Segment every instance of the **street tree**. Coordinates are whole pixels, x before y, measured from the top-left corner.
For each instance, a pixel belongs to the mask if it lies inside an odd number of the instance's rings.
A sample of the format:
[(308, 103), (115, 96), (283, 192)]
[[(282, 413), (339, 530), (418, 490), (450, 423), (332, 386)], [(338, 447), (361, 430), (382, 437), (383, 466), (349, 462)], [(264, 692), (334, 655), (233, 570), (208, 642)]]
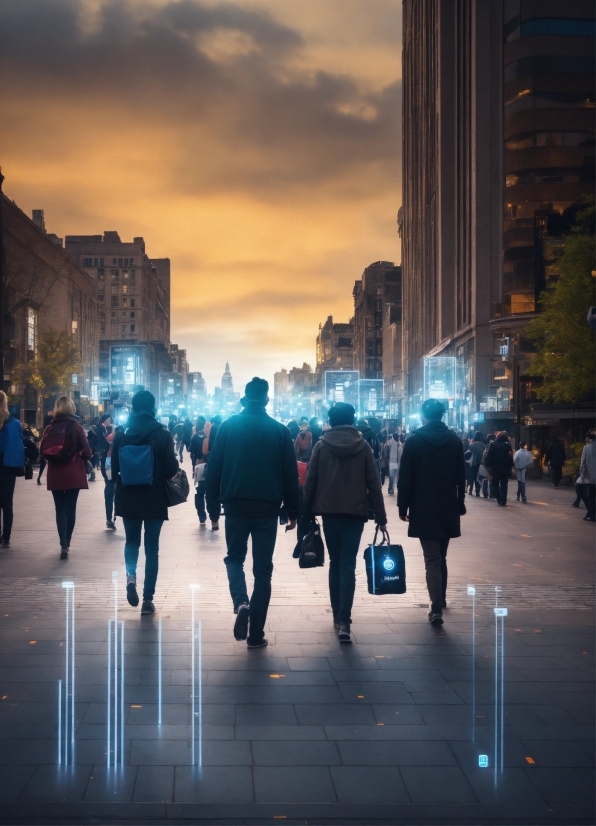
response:
[(83, 372), (83, 366), (80, 359), (79, 350), (75, 337), (56, 330), (48, 330), (39, 337), (36, 353), (34, 358), (25, 363), (17, 365), (12, 372), (11, 379), (13, 384), (29, 384), (37, 390), (40, 401), (55, 393), (66, 393), (72, 384), (72, 375)]
[(534, 391), (541, 401), (553, 403), (579, 403), (588, 393), (593, 392), (596, 367), (595, 333), (587, 323), (588, 309), (596, 304), (596, 280), (591, 273), (596, 269), (594, 223), (594, 201), (586, 199), (577, 215), (576, 225), (566, 237), (564, 246), (558, 254), (558, 268), (560, 276), (556, 283), (545, 290), (540, 297), (543, 312), (531, 321), (527, 329), (527, 335), (534, 343), (536, 351), (531, 359), (530, 373), (543, 381)]

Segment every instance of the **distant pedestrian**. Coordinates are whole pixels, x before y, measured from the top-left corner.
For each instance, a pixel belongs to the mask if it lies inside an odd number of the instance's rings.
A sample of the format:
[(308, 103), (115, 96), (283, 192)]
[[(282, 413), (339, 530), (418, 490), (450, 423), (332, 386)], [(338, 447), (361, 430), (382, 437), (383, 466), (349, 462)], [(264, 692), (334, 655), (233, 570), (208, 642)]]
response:
[(494, 489), (498, 505), (505, 507), (507, 502), (508, 487), (508, 483), (514, 463), (513, 458), (513, 453), (507, 432), (503, 430), (497, 434), (496, 439), (490, 445), (486, 454), (485, 464), (490, 475)]
[(485, 463), (489, 448), (496, 437), (494, 433), (489, 433), (486, 438), (486, 444), (478, 471), (478, 478), (484, 498), (496, 498), (494, 487), (493, 483)]
[(408, 536), (419, 537), (424, 556), (427, 586), (431, 603), (427, 617), (432, 625), (443, 625), (442, 611), (446, 606), (446, 595), (448, 574), (446, 561), (449, 539), (461, 536), (460, 517), (465, 514), (466, 472), (462, 440), (441, 421), (446, 412), (444, 404), (435, 399), (428, 399), (421, 405), (420, 414), (422, 425), (406, 439), (400, 464), (397, 506), (400, 520), (409, 522)]
[[(113, 442), (111, 460), (112, 477), (115, 483), (115, 513), (123, 518), (126, 539), (124, 551), (127, 581), (126, 588), (128, 602), (135, 608), (139, 603), (136, 572), (141, 542), (141, 533), (144, 527), (145, 574), (141, 615), (155, 614), (155, 607), (153, 602), (159, 566), (159, 538), (163, 524), (168, 518), (168, 507), (165, 495), (165, 480), (173, 477), (180, 468), (175, 454), (172, 434), (156, 419), (155, 398), (148, 390), (136, 392), (132, 399), (132, 411), (129, 417), (126, 430), (118, 432)], [(124, 483), (123, 478), (127, 478), (132, 469), (150, 479), (150, 483), (138, 484)], [(151, 447), (150, 451), (140, 451), (141, 447)], [(132, 447), (137, 449), (135, 453), (124, 449)], [(136, 468), (130, 468), (135, 460)]]
[(25, 464), (25, 447), (23, 442), (21, 422), (9, 415), (7, 397), (4, 391), (0, 391), (0, 507), (2, 527), (1, 537), (2, 541), (2, 547), (9, 548), (13, 521), (13, 499), (17, 473), (22, 470)]
[[(211, 450), (206, 472), (207, 503), (209, 514), (219, 513), (220, 502), (225, 508), (225, 528), (227, 551), (225, 561), (236, 620), (233, 633), (237, 640), (247, 639), (248, 648), (261, 648), (268, 644), (264, 632), (270, 599), (274, 552), (280, 508), (284, 503), (288, 517), (287, 531), (296, 527), (299, 496), (296, 458), (288, 428), (267, 414), (268, 382), (256, 377), (246, 385), (244, 398), (240, 401), (245, 410), (221, 424)], [(254, 589), (249, 601), (244, 569), (249, 537), (252, 537)]]
[(286, 426), (290, 432), (291, 437), (293, 442), (294, 442), (300, 431), (299, 423), (294, 420), (288, 421)]
[(351, 617), (355, 588), (355, 574), (356, 562), (364, 525), (368, 518), (369, 506), (373, 509), (375, 521), (383, 531), (386, 527), (387, 519), (378, 472), (371, 448), (362, 435), (354, 426), (355, 410), (351, 404), (335, 403), (329, 409), (329, 423), (331, 427), (321, 438), (313, 452), (304, 489), (304, 511), (310, 516), (321, 515), (329, 557), (329, 588), (334, 627), (339, 628), (339, 642), (351, 643)]
[(205, 495), (206, 491), (205, 479), (206, 463), (202, 457), (195, 463), (193, 470), (193, 480), (195, 484), (195, 505), (199, 519), (200, 527), (205, 527), (207, 518)]
[(521, 497), (522, 503), (527, 503), (526, 492), (526, 473), (527, 469), (533, 466), (534, 460), (532, 453), (527, 448), (527, 443), (522, 440), (518, 449), (515, 453), (513, 459), (517, 477), (518, 484), (517, 495), (517, 501), (519, 502)]
[(61, 550), (60, 559), (67, 559), (76, 520), (76, 510), (79, 491), (88, 488), (86, 463), (90, 460), (92, 454), (83, 427), (75, 418), (75, 407), (73, 401), (66, 396), (61, 396), (55, 401), (52, 423), (45, 429), (39, 450), (48, 462), (47, 487), (52, 492), (56, 511), (56, 521)]
[(587, 511), (584, 521), (594, 522), (596, 518), (596, 433), (592, 431), (588, 435), (588, 440), (582, 451), (580, 463), (580, 474), (584, 482), (584, 492)]
[(313, 446), (313, 438), (311, 430), (309, 428), (309, 424), (307, 418), (302, 418), (299, 423), (300, 430), (294, 442), (294, 447), (297, 460), (299, 461), (308, 463), (312, 454)]
[(322, 433), (322, 428), (320, 423), (317, 417), (314, 417), (309, 420), (309, 429), (312, 435), (312, 450), (314, 448), (321, 437)]
[[(584, 487), (584, 481), (580, 471), (580, 474), (577, 478), (575, 484), (575, 489), (576, 497), (572, 505), (572, 506), (578, 509), (583, 501), (586, 506), (587, 510), (587, 502), (586, 500), (587, 494)], [(586, 435), (585, 444), (588, 444), (590, 440)], [(581, 459), (580, 461), (580, 467), (581, 465)]]
[(388, 469), (389, 475), (388, 492), (389, 496), (394, 494), (398, 481), (399, 471), (401, 458), (403, 451), (403, 444), (396, 432), (387, 443), (385, 447), (387, 455)]
[(104, 481), (104, 499), (106, 518), (106, 528), (109, 530), (116, 530), (116, 519), (114, 509), (115, 483), (112, 475), (111, 456), (111, 449), (113, 440), (115, 436), (114, 432), (109, 432), (106, 437), (107, 450), (103, 454), (101, 458), (100, 470)]
[(193, 471), (197, 462), (202, 460), (202, 452), (203, 442), (206, 436), (204, 428), (205, 428), (206, 420), (204, 416), (199, 416), (196, 421), (195, 430), (191, 438), (189, 450)]
[(562, 476), (562, 471), (566, 458), (566, 454), (564, 445), (555, 434), (553, 436), (551, 442), (546, 451), (545, 457), (550, 466), (552, 475), (553, 487), (556, 488), (559, 486)]
[(467, 450), (464, 449), (464, 455), (467, 465), (467, 485), (470, 496), (475, 492), (476, 497), (480, 497), (480, 492), (481, 484), (478, 478), (478, 474), (485, 448), (484, 440), (481, 432), (477, 431), (474, 435), (473, 440), (469, 441)]

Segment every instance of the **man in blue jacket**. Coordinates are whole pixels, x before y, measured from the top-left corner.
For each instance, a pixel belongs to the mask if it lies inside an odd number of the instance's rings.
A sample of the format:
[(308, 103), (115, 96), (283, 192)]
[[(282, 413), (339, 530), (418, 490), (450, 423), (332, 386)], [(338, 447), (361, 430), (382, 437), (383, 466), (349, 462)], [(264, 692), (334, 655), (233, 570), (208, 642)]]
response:
[[(295, 528), (299, 507), (299, 492), (296, 456), (288, 428), (270, 417), (266, 412), (269, 385), (266, 380), (255, 377), (246, 386), (242, 413), (222, 423), (210, 451), (206, 474), (206, 496), (209, 515), (218, 514), (221, 503), (225, 507), (226, 564), (230, 590), (236, 615), (234, 635), (237, 640), (247, 639), (248, 648), (261, 648), (268, 644), (263, 634), (271, 595), (272, 559), (276, 541), (278, 518), (281, 505), (285, 505), (289, 519), (287, 530)], [(249, 602), (244, 569), (249, 535), (252, 539), (254, 589)]]

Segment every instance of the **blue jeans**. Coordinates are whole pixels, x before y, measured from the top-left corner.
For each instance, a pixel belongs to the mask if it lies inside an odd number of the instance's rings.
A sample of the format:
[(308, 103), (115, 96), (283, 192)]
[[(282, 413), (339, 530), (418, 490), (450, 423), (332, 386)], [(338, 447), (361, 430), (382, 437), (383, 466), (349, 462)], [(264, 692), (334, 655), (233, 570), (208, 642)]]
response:
[[(225, 534), (228, 554), (224, 560), (227, 570), (230, 591), (235, 612), (242, 603), (250, 604), (250, 620), (249, 641), (257, 643), (262, 641), (271, 594), (271, 580), (273, 568), (272, 560), (277, 534), (278, 517), (256, 518), (237, 516), (227, 516), (225, 520)], [(249, 536), (252, 537), (252, 547), (254, 586), (252, 596), (248, 598), (244, 566), (247, 553)]]
[(195, 495), (195, 505), (200, 522), (202, 524), (206, 522), (207, 517), (205, 499), (205, 492), (206, 486), (204, 481), (198, 483)]
[(106, 479), (105, 482), (104, 495), (106, 516), (106, 520), (111, 521), (114, 517), (114, 502), (115, 488), (114, 481)]
[(394, 493), (395, 490), (399, 467), (394, 468), (389, 468), (389, 478), (388, 493), (390, 494)]
[(153, 601), (158, 571), (159, 538), (164, 520), (158, 519), (131, 519), (123, 518), (126, 539), (124, 551), (126, 571), (127, 575), (136, 576), (136, 572), (140, 546), (143, 523), (145, 528), (144, 536), (145, 558), (145, 576), (143, 592), (143, 601)]
[(329, 570), (329, 585), (330, 599), (334, 620), (350, 625), (355, 588), (355, 575), (356, 561), (364, 525), (363, 521), (349, 517), (322, 515), (323, 528), (330, 561)]

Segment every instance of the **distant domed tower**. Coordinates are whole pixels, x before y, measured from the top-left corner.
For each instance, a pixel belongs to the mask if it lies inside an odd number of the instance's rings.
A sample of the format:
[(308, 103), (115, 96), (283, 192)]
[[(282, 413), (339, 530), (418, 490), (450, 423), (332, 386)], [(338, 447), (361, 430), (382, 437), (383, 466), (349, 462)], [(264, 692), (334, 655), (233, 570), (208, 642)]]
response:
[(225, 369), (222, 379), (221, 386), (223, 396), (233, 395), (233, 379), (230, 370), (229, 364), (230, 363), (226, 362)]

